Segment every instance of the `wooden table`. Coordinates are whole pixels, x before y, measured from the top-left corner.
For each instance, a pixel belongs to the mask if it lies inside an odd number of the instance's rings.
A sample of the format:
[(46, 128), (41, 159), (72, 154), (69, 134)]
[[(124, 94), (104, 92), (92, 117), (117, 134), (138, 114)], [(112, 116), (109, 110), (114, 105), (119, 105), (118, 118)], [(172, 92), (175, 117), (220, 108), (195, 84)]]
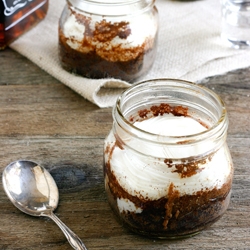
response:
[[(111, 109), (101, 109), (86, 100), (14, 51), (8, 49), (0, 53), (0, 172), (11, 162), (18, 159), (27, 159), (34, 160), (48, 169), (54, 177), (59, 187), (60, 197), (59, 206), (55, 212), (61, 220), (73, 230), (85, 243), (89, 250), (106, 249), (114, 250), (127, 249), (159, 250), (166, 249), (250, 249), (250, 80), (250, 68), (228, 73), (227, 75), (210, 78), (205, 85), (217, 92), (226, 102), (230, 120), (230, 126), (228, 136), (228, 142), (233, 158), (235, 169), (235, 173), (231, 203), (226, 213), (218, 222), (195, 237), (177, 241), (158, 240), (141, 237), (132, 233), (123, 227), (113, 214), (108, 204), (104, 188), (102, 167), (103, 157), (103, 142), (112, 125)], [(11, 204), (4, 192), (0, 181), (0, 250), (25, 249), (67, 250), (71, 248), (60, 229), (49, 219), (42, 217), (32, 217), (21, 212)]]

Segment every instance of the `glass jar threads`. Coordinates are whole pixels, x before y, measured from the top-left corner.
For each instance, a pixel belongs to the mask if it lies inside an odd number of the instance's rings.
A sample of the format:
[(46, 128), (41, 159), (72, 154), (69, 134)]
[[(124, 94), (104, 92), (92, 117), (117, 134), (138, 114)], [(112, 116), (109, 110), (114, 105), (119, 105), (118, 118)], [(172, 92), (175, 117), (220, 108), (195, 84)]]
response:
[(64, 9), (59, 22), (59, 56), (62, 67), (67, 71), (81, 75), (88, 78), (98, 79), (101, 78), (116, 78), (131, 82), (148, 72), (154, 61), (156, 53), (158, 32), (158, 13), (153, 0), (118, 0), (114, 1), (108, 0), (103, 1), (99, 0), (94, 1), (88, 0), (67, 0), (67, 4)]
[(171, 79), (158, 79), (143, 82), (132, 86), (128, 89), (118, 98), (117, 103), (113, 110), (113, 128), (105, 140), (104, 151), (104, 167), (105, 187), (111, 207), (121, 219), (125, 225), (135, 232), (148, 236), (166, 238), (177, 238), (189, 236), (197, 233), (220, 218), (226, 210), (229, 204), (233, 174), (233, 164), (226, 142), (228, 123), (227, 113), (223, 102), (215, 93), (204, 87), (184, 81)]

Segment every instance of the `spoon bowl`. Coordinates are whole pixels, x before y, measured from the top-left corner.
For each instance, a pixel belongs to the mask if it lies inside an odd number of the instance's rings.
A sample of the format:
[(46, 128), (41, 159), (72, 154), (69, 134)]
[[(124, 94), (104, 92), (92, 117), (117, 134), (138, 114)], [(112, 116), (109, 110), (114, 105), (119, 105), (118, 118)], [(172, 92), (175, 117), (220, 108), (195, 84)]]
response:
[(81, 250), (87, 250), (87, 249), (78, 236), (69, 229), (53, 212), (57, 207), (59, 200), (59, 194), (57, 186), (53, 178), (47, 170), (34, 162), (30, 161), (23, 160), (19, 160), (11, 163), (4, 169), (2, 177), (2, 181), (4, 189), (8, 197), (15, 206), (23, 212), (30, 215), (35, 216), (46, 216), (50, 218), (58, 225), (65, 235), (71, 245), (74, 249)]

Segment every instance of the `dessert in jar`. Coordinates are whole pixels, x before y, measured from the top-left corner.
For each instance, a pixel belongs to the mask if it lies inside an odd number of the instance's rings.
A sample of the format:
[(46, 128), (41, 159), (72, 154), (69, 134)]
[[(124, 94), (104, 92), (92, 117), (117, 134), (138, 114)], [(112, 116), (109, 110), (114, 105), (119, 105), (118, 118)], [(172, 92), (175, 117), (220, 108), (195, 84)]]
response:
[(67, 71), (84, 76), (84, 77), (97, 79), (102, 78), (115, 78), (127, 81), (132, 82), (148, 72), (154, 61), (156, 53), (158, 30), (158, 13), (153, 0), (112, 0), (107, 0), (103, 1), (99, 0), (94, 1), (86, 0), (68, 0), (60, 19), (59, 26), (59, 56), (62, 67)]
[(202, 86), (179, 80), (169, 79), (156, 79), (133, 85), (119, 97), (113, 111), (113, 128), (105, 139), (104, 152), (104, 169), (105, 187), (110, 205), (126, 226), (135, 232), (148, 236), (166, 238), (180, 238), (196, 234), (219, 219), (229, 206), (233, 174), (233, 164), (226, 141), (228, 125), (228, 119), (226, 109), (222, 100), (213, 92)]

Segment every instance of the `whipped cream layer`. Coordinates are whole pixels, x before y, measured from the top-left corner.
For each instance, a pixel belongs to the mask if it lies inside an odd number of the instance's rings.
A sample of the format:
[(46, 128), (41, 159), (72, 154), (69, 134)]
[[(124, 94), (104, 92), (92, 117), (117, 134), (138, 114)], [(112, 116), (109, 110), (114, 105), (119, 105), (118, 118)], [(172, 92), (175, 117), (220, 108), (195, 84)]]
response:
[[(124, 38), (120, 38), (119, 36), (115, 36), (111, 41), (102, 41), (89, 37), (88, 42), (89, 46), (86, 45), (82, 46), (85, 36), (85, 31), (86, 27), (83, 21), (81, 24), (76, 18), (75, 14), (72, 12), (65, 22), (63, 26), (63, 32), (67, 40), (67, 44), (72, 48), (78, 51), (86, 53), (93, 50), (93, 46), (101, 55), (102, 49), (106, 51), (111, 51), (115, 47), (119, 46), (124, 49), (137, 48), (135, 47), (141, 46), (145, 43), (146, 39), (153, 39), (156, 35), (157, 30), (155, 16), (151, 13), (142, 15), (137, 18), (129, 19), (125, 17), (120, 22), (129, 22), (128, 27), (131, 31), (131, 33), (128, 37)], [(93, 15), (90, 20), (90, 23), (88, 20), (87, 24), (91, 31), (91, 32), (95, 31), (95, 27), (96, 23), (102, 21), (101, 17), (95, 16)], [(82, 15), (80, 12), (74, 11), (78, 16)], [(106, 22), (115, 23), (109, 20), (105, 18)], [(117, 19), (116, 22), (119, 22)]]
[(189, 117), (181, 116), (174, 116), (174, 115), (170, 113), (171, 114), (165, 114), (162, 116), (158, 116), (145, 120), (141, 122), (135, 122), (134, 125), (135, 126), (147, 132), (154, 134), (166, 136), (182, 136), (193, 135), (204, 131), (207, 129), (195, 120)]
[[(166, 147), (162, 146), (161, 150), (164, 157), (160, 158), (156, 157), (152, 157), (146, 154), (139, 154), (126, 147), (122, 149), (115, 145), (115, 139), (113, 134), (111, 133), (105, 142), (114, 147), (110, 160), (110, 164), (111, 170), (116, 177), (119, 183), (129, 194), (151, 200), (156, 200), (162, 197), (167, 197), (170, 185), (174, 183), (174, 189), (179, 191), (180, 195), (190, 195), (194, 194), (198, 191), (212, 190), (214, 188), (220, 188), (227, 180), (231, 172), (230, 156), (226, 145), (222, 147), (204, 162), (198, 164), (199, 171), (192, 176), (183, 178), (179, 173), (175, 172), (175, 161), (170, 168), (164, 161), (166, 159), (176, 158), (180, 152), (178, 154), (178, 149), (174, 152), (170, 152)], [(189, 117), (180, 116), (180, 117), (169, 114), (152, 118), (133, 124), (137, 127), (154, 134), (173, 136), (189, 135), (199, 133), (206, 130), (199, 122)], [(135, 147), (143, 149), (143, 152), (151, 152), (156, 149), (152, 147), (145, 142), (139, 145), (135, 138), (126, 138), (126, 144)], [(194, 155), (194, 149), (199, 153), (199, 148), (191, 148), (190, 156)], [(110, 157), (106, 154), (106, 160)], [(202, 147), (207, 146), (203, 143)], [(176, 164), (181, 163), (181, 160)]]

